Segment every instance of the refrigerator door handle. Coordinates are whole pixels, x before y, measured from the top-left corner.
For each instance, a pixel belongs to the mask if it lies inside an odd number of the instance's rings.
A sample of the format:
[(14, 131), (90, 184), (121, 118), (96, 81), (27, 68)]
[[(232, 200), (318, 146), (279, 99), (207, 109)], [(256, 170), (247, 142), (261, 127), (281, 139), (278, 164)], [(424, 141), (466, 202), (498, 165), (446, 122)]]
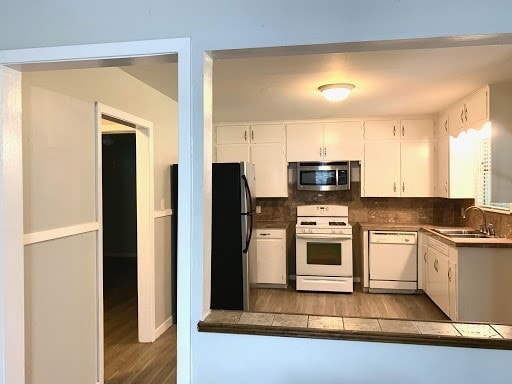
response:
[(244, 182), (245, 190), (245, 194), (247, 199), (249, 203), (249, 211), (247, 212), (243, 212), (240, 214), (248, 216), (250, 220), (249, 219), (250, 223), (249, 228), (247, 228), (246, 243), (244, 250), (243, 248), (243, 253), (247, 253), (249, 248), (253, 230), (253, 216), (254, 212), (252, 204), (252, 197), (248, 181), (245, 175), (241, 176)]

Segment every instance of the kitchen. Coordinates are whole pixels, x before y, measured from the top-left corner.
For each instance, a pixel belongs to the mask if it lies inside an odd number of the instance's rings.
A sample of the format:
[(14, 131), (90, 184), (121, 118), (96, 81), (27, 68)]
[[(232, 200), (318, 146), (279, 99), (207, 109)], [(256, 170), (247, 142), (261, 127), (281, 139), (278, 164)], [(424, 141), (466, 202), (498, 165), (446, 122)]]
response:
[[(214, 75), (214, 119), (218, 122), (214, 130), (214, 159), (218, 162), (249, 161), (256, 163), (255, 243), (265, 251), (256, 253), (258, 260), (249, 260), (249, 280), (252, 286), (249, 310), (259, 312), (283, 312), (338, 316), (372, 317), (372, 313), (342, 309), (332, 297), (346, 298), (352, 295), (364, 295), (365, 300), (391, 300), (380, 304), (385, 313), (373, 313), (373, 317), (412, 318), (399, 303), (389, 312), (394, 300), (421, 300), (414, 311), (438, 320), (457, 319), (447, 308), (448, 296), (417, 294), (426, 288), (428, 264), (421, 259), (423, 248), (427, 248), (426, 231), (434, 226), (478, 228), (482, 218), (472, 209), (463, 220), (463, 210), (474, 204), (475, 169), (469, 163), (466, 135), (476, 125), (482, 126), (498, 108), (489, 106), (500, 91), (485, 85), (512, 80), (507, 67), (512, 54), (508, 46), (411, 51), (347, 53), (320, 57), (294, 57), (245, 60), (227, 60)], [(316, 293), (296, 291), (296, 226), (299, 206), (348, 206), (347, 224), (352, 225), (353, 271), (354, 293)], [(369, 232), (376, 230), (415, 233), (416, 282), (406, 290), (390, 288), (379, 294), (370, 293), (368, 266)], [(327, 191), (300, 190), (300, 162), (349, 161), (350, 189)], [(318, 87), (325, 78), (330, 82), (349, 82), (357, 85), (351, 95), (342, 103), (329, 103), (322, 99)], [(509, 214), (487, 211), (486, 216), (498, 238), (512, 238)], [(333, 137), (328, 134), (330, 127), (344, 125), (344, 140), (350, 142), (344, 150), (351, 155), (333, 156), (329, 146)], [(460, 112), (463, 119), (468, 105), (475, 122), (457, 124), (454, 116)], [(428, 161), (416, 162), (414, 151), (426, 151)], [(388, 144), (393, 147), (392, 157), (377, 151)], [(316, 302), (330, 301), (330, 310), (319, 308)], [(365, 92), (373, 93), (372, 98), (355, 102)], [(499, 188), (503, 202), (511, 189)], [(383, 191), (380, 179), (393, 180)], [(266, 172), (258, 178), (258, 163)], [(294, 93), (288, 87), (295, 81), (297, 85)], [(216, 105), (216, 91), (220, 93), (221, 102)], [(310, 94), (296, 89), (307, 86)], [(462, 317), (461, 321), (484, 321)], [(443, 68), (436, 67), (435, 62), (443, 62)], [(368, 308), (380, 305), (369, 301)], [(438, 270), (439, 262), (436, 258), (433, 263)], [(389, 103), (389, 89), (394, 99)], [(509, 250), (502, 248), (499, 252), (507, 254)], [(227, 73), (234, 79), (226, 82)], [(485, 193), (479, 199), (490, 199)], [(291, 94), (299, 96), (291, 102)], [(446, 152), (439, 149), (447, 144)], [(389, 169), (396, 173), (390, 178)], [(371, 87), (380, 82), (376, 90)], [(283, 305), (291, 301), (296, 305)]]

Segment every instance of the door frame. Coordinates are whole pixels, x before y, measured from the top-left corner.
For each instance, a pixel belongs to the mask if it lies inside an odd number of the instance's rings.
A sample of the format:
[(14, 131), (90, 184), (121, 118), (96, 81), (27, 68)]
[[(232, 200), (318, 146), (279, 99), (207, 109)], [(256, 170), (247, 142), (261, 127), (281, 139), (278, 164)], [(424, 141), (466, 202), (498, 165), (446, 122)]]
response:
[[(180, 172), (179, 195), (180, 226), (178, 230), (178, 242), (185, 245), (177, 250), (180, 268), (178, 286), (177, 375), (179, 383), (191, 382), (191, 252), (187, 244), (192, 244), (191, 232), (192, 220), (192, 178), (191, 79), (191, 49), (190, 38), (163, 39), (114, 43), (92, 44), (7, 50), (0, 50), (0, 165), (2, 169), (0, 176), (0, 272), (0, 371), (5, 382), (25, 383), (24, 300), (24, 285), (23, 204), (22, 181), (23, 177), (21, 141), (22, 133), (21, 108), (21, 77), (23, 71), (42, 66), (47, 70), (78, 67), (83, 67), (83, 61), (90, 60), (92, 66), (101, 66), (101, 61), (107, 59), (121, 59), (174, 54), (178, 54), (178, 120), (179, 132), (178, 136)], [(99, 352), (97, 377), (99, 384), (104, 382), (103, 355)]]
[[(153, 129), (153, 123), (128, 113), (103, 104), (96, 102), (96, 137), (97, 141), (96, 156), (96, 212), (99, 224), (99, 232), (97, 238), (98, 270), (98, 294), (99, 302), (103, 304), (103, 228), (102, 147), (102, 116), (107, 116), (130, 123), (134, 128), (126, 126), (126, 133), (135, 133), (136, 141), (136, 164), (137, 234), (137, 290), (138, 312), (138, 342), (152, 342), (156, 339), (155, 328), (155, 266), (154, 237), (154, 164)], [(100, 356), (103, 356), (104, 338), (103, 305), (100, 306), (98, 313), (99, 343)]]

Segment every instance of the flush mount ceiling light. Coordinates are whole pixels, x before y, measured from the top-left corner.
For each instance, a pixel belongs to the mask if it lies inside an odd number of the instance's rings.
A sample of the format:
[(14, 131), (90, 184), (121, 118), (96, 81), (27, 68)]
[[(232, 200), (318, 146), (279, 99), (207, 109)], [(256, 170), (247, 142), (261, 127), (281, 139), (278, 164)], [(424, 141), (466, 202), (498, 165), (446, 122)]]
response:
[(343, 83), (336, 83), (332, 84), (328, 84), (320, 86), (317, 90), (321, 91), (324, 98), (330, 101), (334, 102), (341, 101), (347, 98), (350, 93), (355, 86), (353, 84)]

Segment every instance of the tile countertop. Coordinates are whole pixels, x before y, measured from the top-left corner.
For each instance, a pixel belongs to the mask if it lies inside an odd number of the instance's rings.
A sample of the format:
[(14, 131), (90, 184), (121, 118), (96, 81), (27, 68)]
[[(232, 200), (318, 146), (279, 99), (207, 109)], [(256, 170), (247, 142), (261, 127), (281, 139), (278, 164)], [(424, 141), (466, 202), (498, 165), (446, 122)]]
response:
[[(388, 223), (366, 223), (358, 223), (362, 230), (378, 230), (401, 231), (416, 231), (421, 230), (426, 231), (430, 234), (435, 235), (437, 239), (450, 246), (459, 247), (497, 248), (512, 248), (512, 239), (502, 238), (459, 238), (447, 237), (432, 230), (438, 228), (451, 228), (451, 227), (422, 224), (410, 224)], [(452, 227), (459, 229), (474, 229), (467, 227)]]

